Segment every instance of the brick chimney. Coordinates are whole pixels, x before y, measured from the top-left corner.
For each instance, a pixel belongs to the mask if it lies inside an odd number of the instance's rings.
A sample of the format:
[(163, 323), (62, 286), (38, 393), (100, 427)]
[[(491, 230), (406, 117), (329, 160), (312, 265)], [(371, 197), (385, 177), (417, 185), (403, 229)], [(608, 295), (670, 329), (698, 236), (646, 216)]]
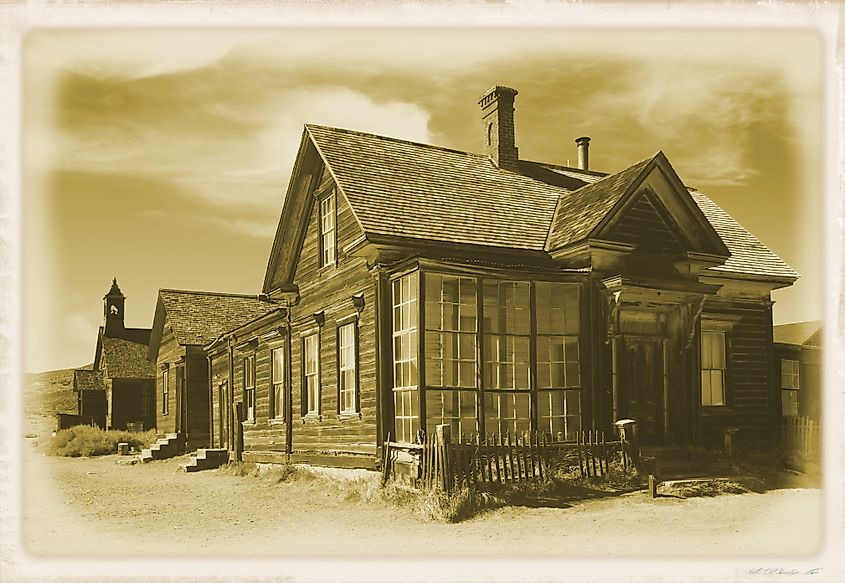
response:
[(576, 139), (578, 158), (578, 168), (584, 170), (589, 170), (589, 144), (592, 138), (585, 136)]
[(516, 90), (508, 87), (500, 86), (495, 86), (484, 94), (479, 101), (482, 112), (482, 120), (484, 128), (485, 152), (498, 167), (507, 169), (516, 170), (518, 163), (518, 150), (515, 144), (514, 117), (514, 98), (517, 94)]

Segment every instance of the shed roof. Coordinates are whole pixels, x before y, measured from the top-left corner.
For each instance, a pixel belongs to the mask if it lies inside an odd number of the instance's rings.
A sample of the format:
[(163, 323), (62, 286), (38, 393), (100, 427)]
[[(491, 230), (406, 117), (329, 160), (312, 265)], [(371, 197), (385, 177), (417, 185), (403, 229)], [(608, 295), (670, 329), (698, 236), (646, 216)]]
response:
[(219, 336), (273, 310), (281, 308), (279, 304), (262, 299), (255, 295), (246, 295), (184, 290), (161, 289), (159, 293), (159, 302), (166, 312), (169, 322), (178, 343), (182, 345), (205, 345)]
[[(487, 156), (350, 130), (308, 124), (305, 130), (346, 197), (365, 234), (371, 234), (543, 252), (548, 237), (555, 237), (555, 247), (585, 238), (609, 212), (655, 157), (648, 158), (612, 175), (520, 160), (519, 172), (496, 167)], [(732, 254), (725, 264), (713, 269), (720, 272), (763, 277), (797, 278), (798, 274), (703, 193), (688, 189), (693, 200)]]
[(774, 342), (799, 346), (820, 346), (821, 342), (820, 336), (821, 336), (822, 321), (804, 321), (778, 325), (773, 327)]

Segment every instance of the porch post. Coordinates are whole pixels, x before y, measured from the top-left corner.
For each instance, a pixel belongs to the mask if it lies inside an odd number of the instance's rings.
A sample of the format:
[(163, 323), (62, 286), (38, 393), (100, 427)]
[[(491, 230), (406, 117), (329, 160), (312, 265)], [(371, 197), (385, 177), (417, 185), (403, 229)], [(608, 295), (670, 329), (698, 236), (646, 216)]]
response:
[(618, 337), (614, 334), (612, 338), (611, 345), (612, 369), (612, 419), (615, 423), (619, 418), (619, 395), (618, 362), (618, 354), (619, 350), (618, 341)]

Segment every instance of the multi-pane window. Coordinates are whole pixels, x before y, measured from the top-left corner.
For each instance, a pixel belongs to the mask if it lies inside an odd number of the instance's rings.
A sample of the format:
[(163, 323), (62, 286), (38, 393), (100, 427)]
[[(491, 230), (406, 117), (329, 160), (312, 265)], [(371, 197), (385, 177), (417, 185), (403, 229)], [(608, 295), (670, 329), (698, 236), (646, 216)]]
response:
[(304, 363), (303, 374), (303, 386), (304, 390), (303, 401), (303, 413), (316, 415), (320, 413), (320, 385), (319, 338), (317, 333), (303, 337), (303, 359)]
[(320, 200), (320, 246), (321, 260), (320, 265), (323, 266), (334, 264), (335, 260), (336, 242), (335, 215), (335, 204), (334, 191), (330, 195)]
[(392, 286), (392, 297), (393, 315), (394, 407), (396, 439), (400, 441), (413, 442), (419, 426), (418, 357), (418, 338), (417, 334), (418, 318), (418, 287), (419, 277), (416, 271), (394, 280)]
[(166, 416), (169, 412), (169, 368), (164, 368), (162, 371), (162, 414)]
[(528, 282), (498, 281), (485, 280), (483, 287), (483, 343), (484, 364), (483, 375), (485, 394), (485, 428), (487, 432), (519, 434), (530, 430), (530, 346), (531, 338), (530, 287)]
[(271, 380), (272, 384), (271, 397), (271, 418), (280, 419), (284, 417), (285, 374), (285, 355), (284, 346), (271, 350)]
[(245, 419), (248, 421), (255, 421), (255, 355), (251, 355), (243, 359), (243, 398), (245, 411)]
[(721, 331), (701, 331), (701, 401), (703, 406), (724, 406), (726, 402), (725, 387), (726, 353), (725, 333)]
[(790, 359), (783, 359), (780, 361), (781, 367), (781, 380), (782, 412), (783, 416), (798, 416), (799, 412), (800, 367), (799, 361)]
[(547, 433), (555, 440), (571, 440), (580, 429), (580, 407), (581, 389), (579, 340), (580, 322), (579, 288), (577, 284), (539, 282), (535, 285), (537, 330), (536, 347), (537, 352), (538, 420), (541, 430)]
[(353, 322), (338, 327), (338, 388), (339, 392), (338, 413), (349, 414), (358, 412), (357, 385), (357, 323)]
[(436, 424), (451, 424), (453, 434), (471, 435), (477, 433), (477, 281), (473, 278), (427, 273), (425, 277), (425, 367), (426, 375), (426, 431), (432, 433)]

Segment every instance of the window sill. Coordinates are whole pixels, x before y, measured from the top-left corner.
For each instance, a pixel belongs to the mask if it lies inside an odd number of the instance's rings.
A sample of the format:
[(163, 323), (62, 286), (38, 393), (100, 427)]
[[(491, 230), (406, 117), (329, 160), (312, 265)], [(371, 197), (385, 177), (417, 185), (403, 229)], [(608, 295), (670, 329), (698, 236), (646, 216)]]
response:
[(268, 424), (271, 426), (276, 426), (282, 425), (286, 424), (284, 418), (272, 418), (268, 420)]
[(337, 415), (337, 419), (341, 421), (354, 420), (362, 420), (362, 412), (343, 412)]
[(309, 413), (301, 418), (303, 424), (310, 423), (319, 423), (323, 421), (323, 415), (314, 413)]
[(245, 420), (241, 422), (242, 426), (254, 426), (256, 425), (256, 421), (254, 420)]

